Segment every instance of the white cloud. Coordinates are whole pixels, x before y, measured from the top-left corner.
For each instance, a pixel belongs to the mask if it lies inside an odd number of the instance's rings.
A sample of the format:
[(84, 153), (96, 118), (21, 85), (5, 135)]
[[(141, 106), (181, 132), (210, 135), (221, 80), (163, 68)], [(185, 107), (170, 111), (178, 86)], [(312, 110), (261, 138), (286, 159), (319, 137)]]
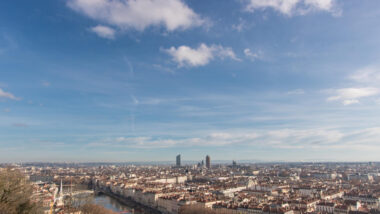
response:
[(237, 57), (232, 49), (233, 48), (227, 47), (223, 47), (219, 45), (217, 46), (212, 46), (212, 47), (216, 55), (222, 59), (226, 58), (230, 58), (237, 61), (241, 61), (242, 60)]
[(4, 98), (14, 100), (19, 100), (19, 98), (18, 98), (11, 93), (3, 91), (0, 87), (0, 98)]
[(334, 15), (338, 15), (342, 12), (336, 7), (336, 0), (248, 0), (248, 4), (246, 9), (250, 11), (254, 11), (259, 9), (263, 9), (270, 8), (288, 16), (297, 15), (304, 15), (311, 12), (316, 11), (324, 11), (332, 13)]
[(270, 131), (264, 134), (262, 140), (270, 144), (274, 147), (287, 148), (300, 148), (313, 146), (330, 145), (338, 142), (344, 137), (343, 133), (337, 130), (321, 129), (305, 129), (301, 130), (295, 129), (282, 129), (278, 130)]
[(360, 103), (360, 98), (371, 97), (376, 96), (380, 94), (380, 89), (378, 86), (380, 83), (380, 70), (375, 66), (370, 66), (360, 69), (359, 69), (348, 77), (348, 79), (352, 80), (354, 84), (358, 85), (360, 86), (354, 87), (331, 90), (329, 91), (336, 94), (327, 98), (328, 101), (341, 101), (343, 105), (348, 105)]
[(350, 76), (348, 77), (351, 79), (357, 82), (364, 83), (370, 83), (379, 84), (380, 82), (380, 69), (376, 68), (378, 67), (371, 66), (361, 69), (360, 69)]
[(345, 88), (334, 90), (335, 95), (333, 96), (328, 97), (327, 101), (341, 101), (344, 105), (348, 105), (358, 103), (360, 98), (369, 97), (377, 95), (380, 93), (380, 90), (377, 88), (370, 87), (367, 87), (363, 88)]
[(355, 145), (359, 146), (370, 145), (375, 145), (379, 146), (378, 139), (380, 139), (380, 127), (371, 127), (373, 128), (369, 128), (358, 130), (352, 133), (350, 133), (348, 141), (345, 143), (348, 145)]
[(103, 38), (112, 39), (116, 38), (115, 37), (115, 35), (116, 31), (114, 29), (107, 26), (99, 25), (96, 26), (91, 28), (90, 30), (95, 33), (99, 36)]
[(141, 31), (150, 26), (164, 26), (167, 30), (172, 31), (178, 29), (186, 29), (195, 26), (199, 26), (205, 23), (205, 21), (181, 0), (68, 0), (68, 6), (74, 10), (79, 12), (91, 18), (117, 27), (121, 29), (135, 29)]
[(167, 53), (172, 56), (173, 60), (179, 64), (179, 66), (189, 65), (190, 66), (200, 66), (208, 64), (210, 60), (212, 60), (214, 56), (211, 48), (204, 44), (201, 44), (197, 49), (193, 49), (187, 46), (179, 46), (178, 48), (172, 47), (166, 50)]
[(245, 19), (239, 18), (239, 22), (237, 24), (233, 24), (232, 27), (234, 29), (239, 32), (241, 32), (245, 30), (250, 28), (255, 25), (253, 22), (249, 22), (249, 23), (244, 20)]
[(234, 29), (238, 31), (238, 32), (242, 32), (245, 28), (246, 24), (241, 21), (237, 24), (233, 24), (232, 27)]
[(262, 59), (262, 53), (263, 52), (259, 51), (255, 53), (253, 53), (249, 48), (245, 48), (247, 49), (244, 49), (244, 53), (246, 57), (253, 61), (254, 61), (258, 59)]
[(355, 99), (348, 99), (350, 100), (345, 100), (343, 101), (343, 105), (348, 105), (355, 104), (359, 103), (359, 100)]
[(208, 64), (211, 60), (215, 58), (215, 56), (222, 59), (226, 58), (230, 58), (239, 61), (240, 59), (236, 57), (235, 53), (231, 48), (218, 45), (214, 45), (208, 46), (202, 43), (198, 48), (194, 49), (188, 46), (179, 46), (178, 48), (174, 47), (163, 50), (172, 56), (173, 61), (177, 62), (180, 67), (185, 66), (189, 66), (193, 67), (198, 66), (202, 66)]

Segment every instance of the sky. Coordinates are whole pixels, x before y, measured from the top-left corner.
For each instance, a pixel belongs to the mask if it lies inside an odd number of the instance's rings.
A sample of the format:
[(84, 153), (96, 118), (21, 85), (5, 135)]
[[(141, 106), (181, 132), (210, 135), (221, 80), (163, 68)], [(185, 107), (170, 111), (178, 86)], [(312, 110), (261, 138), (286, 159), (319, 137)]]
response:
[(208, 153), (212, 160), (291, 161), (380, 161), (380, 0), (206, 0), (20, 0), (16, 1), (0, 1), (0, 162), (52, 161), (57, 162), (174, 161), (177, 154), (182, 154), (182, 160), (202, 160)]

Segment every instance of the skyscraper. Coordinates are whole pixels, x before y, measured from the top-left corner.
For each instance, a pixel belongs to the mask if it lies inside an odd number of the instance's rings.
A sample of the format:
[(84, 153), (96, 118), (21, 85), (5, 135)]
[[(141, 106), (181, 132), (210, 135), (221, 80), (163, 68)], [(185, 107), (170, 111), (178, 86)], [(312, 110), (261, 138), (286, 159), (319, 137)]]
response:
[(180, 154), (176, 156), (176, 166), (179, 167), (181, 166), (181, 155)]
[(206, 157), (206, 166), (209, 170), (211, 167), (211, 162), (210, 157), (208, 154)]

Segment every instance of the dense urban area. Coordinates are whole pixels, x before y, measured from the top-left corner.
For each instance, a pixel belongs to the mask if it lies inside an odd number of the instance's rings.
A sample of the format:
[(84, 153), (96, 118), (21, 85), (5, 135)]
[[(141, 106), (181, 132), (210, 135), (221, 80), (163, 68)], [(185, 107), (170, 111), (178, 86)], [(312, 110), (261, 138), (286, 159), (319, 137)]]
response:
[(133, 208), (128, 213), (165, 213), (169, 214), (182, 213), (200, 213), (265, 214), (273, 213), (294, 214), (309, 213), (354, 214), (380, 214), (380, 164), (371, 162), (363, 163), (264, 163), (240, 164), (234, 161), (230, 164), (212, 164), (210, 157), (206, 156), (205, 160), (195, 164), (181, 164), (181, 156), (177, 155), (175, 164), (169, 165), (115, 164), (58, 164), (38, 163), (3, 165), (1, 170), (18, 170), (26, 176), (33, 185), (33, 191), (32, 200), (41, 202), (45, 213), (71, 213), (68, 207), (73, 206), (71, 199), (69, 204), (67, 198), (83, 198), (83, 195), (105, 194)]

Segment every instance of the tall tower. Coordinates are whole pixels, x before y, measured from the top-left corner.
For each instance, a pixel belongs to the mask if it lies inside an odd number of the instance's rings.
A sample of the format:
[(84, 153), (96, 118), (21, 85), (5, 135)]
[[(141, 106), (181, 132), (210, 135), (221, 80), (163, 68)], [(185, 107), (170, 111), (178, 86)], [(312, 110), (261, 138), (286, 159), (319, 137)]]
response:
[(206, 166), (209, 170), (211, 167), (211, 162), (210, 157), (208, 154), (206, 157)]
[(60, 188), (59, 192), (59, 196), (57, 200), (57, 206), (59, 207), (63, 207), (64, 205), (64, 198), (63, 189), (62, 178), (61, 180)]
[(176, 166), (179, 167), (181, 166), (181, 156), (179, 153), (176, 157)]

